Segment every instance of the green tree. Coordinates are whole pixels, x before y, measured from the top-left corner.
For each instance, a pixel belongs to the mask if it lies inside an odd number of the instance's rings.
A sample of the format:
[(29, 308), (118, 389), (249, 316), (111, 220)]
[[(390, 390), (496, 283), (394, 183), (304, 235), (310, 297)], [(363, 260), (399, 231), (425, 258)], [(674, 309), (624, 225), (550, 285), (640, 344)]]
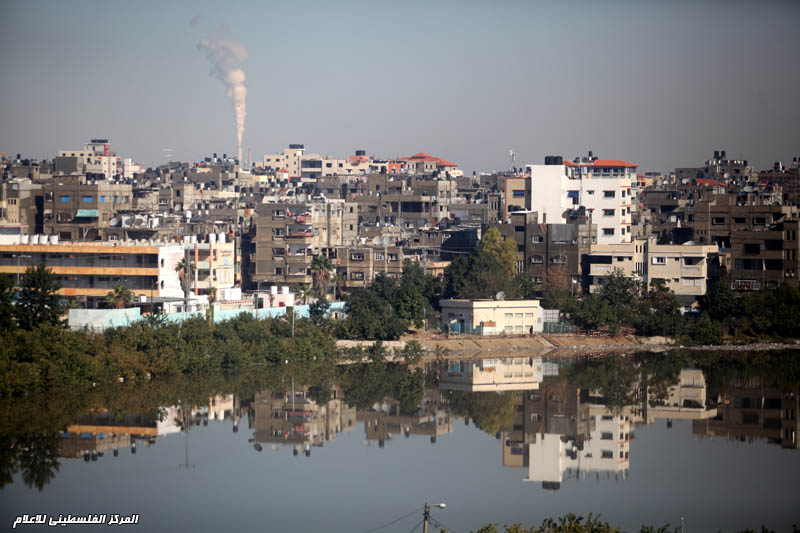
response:
[(110, 305), (118, 309), (123, 309), (129, 305), (133, 297), (132, 292), (125, 287), (121, 282), (118, 282), (112, 291), (109, 292), (106, 296), (106, 302)]
[(306, 283), (297, 289), (296, 293), (298, 298), (304, 305), (307, 304), (308, 297), (311, 295), (311, 289)]
[(517, 256), (517, 246), (514, 240), (509, 238), (504, 238), (494, 226), (487, 230), (482, 239), (479, 248), (480, 254), (488, 254), (500, 263), (509, 277), (513, 276), (516, 270)]
[(14, 314), (20, 327), (27, 330), (31, 330), (42, 324), (60, 325), (62, 310), (61, 296), (59, 294), (60, 285), (50, 269), (42, 264), (37, 267), (28, 267), (22, 280), (22, 285), (19, 299), (14, 308)]
[(13, 297), (14, 291), (14, 284), (12, 278), (6, 275), (0, 275), (0, 331), (8, 331), (16, 327), (13, 317), (14, 311)]
[(332, 281), (334, 288), (335, 293), (333, 298), (340, 300), (343, 298), (343, 291), (346, 285), (347, 278), (344, 273), (339, 272), (333, 276)]
[(184, 257), (178, 264), (175, 269), (180, 275), (181, 287), (186, 295), (191, 289), (194, 276), (195, 266), (191, 260)]
[(717, 321), (723, 321), (727, 318), (732, 317), (736, 311), (736, 303), (728, 280), (715, 280), (708, 283), (706, 294), (701, 299), (701, 306), (704, 311), (708, 313), (710, 318)]

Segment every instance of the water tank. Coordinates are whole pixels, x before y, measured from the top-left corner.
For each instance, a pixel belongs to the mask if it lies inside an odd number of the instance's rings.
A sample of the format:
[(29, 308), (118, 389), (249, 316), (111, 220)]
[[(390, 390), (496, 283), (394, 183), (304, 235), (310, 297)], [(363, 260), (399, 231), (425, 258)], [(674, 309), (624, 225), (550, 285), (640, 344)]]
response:
[(364, 150), (356, 150), (355, 153), (356, 156), (366, 156), (366, 151)]
[(30, 242), (30, 236), (27, 234), (23, 234), (19, 237), (21, 237), (21, 244), (29, 244)]
[(555, 156), (554, 159), (554, 165), (562, 165), (563, 163), (563, 157), (561, 156)]
[(545, 156), (545, 159), (544, 164), (547, 165), (551, 165), (553, 164), (552, 159), (553, 161), (553, 157), (551, 156)]
[(289, 287), (287, 286), (282, 286), (281, 289), (281, 294), (286, 295), (290, 294), (289, 293)]
[(197, 235), (192, 235), (190, 238), (190, 242), (193, 244), (197, 244)]
[(218, 242), (222, 244), (226, 243), (226, 234), (224, 233), (219, 233), (217, 237)]
[(273, 285), (273, 286), (270, 287), (270, 294), (275, 295), (279, 294), (278, 293), (278, 287)]
[(51, 234), (49, 237), (49, 244), (54, 245), (58, 244), (58, 242), (59, 238), (57, 234)]
[(39, 235), (37, 234), (33, 234), (30, 239), (30, 243), (34, 245), (38, 245), (39, 243)]
[(215, 244), (217, 240), (217, 235), (213, 233), (209, 233), (211, 234), (208, 234), (208, 242), (211, 244)]

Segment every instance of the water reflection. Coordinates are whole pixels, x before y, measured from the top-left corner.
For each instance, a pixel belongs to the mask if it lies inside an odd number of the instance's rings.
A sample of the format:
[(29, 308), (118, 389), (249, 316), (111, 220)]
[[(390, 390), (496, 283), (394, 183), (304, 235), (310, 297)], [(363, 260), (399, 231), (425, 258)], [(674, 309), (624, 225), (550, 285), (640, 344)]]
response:
[[(190, 433), (213, 424), (229, 424), (235, 434), (242, 419), (248, 421), (249, 446), (310, 457), (312, 449), (336, 440), (341, 433), (363, 429), (365, 445), (383, 448), (395, 439), (428, 438), (431, 443), (453, 432), (457, 418), (498, 439), (502, 451), (500, 467), (524, 469), (521, 479), (555, 491), (567, 480), (600, 479), (628, 480), (636, 453), (635, 428), (663, 422), (670, 429), (674, 420), (691, 420), (691, 433), (701, 438), (721, 438), (745, 442), (761, 440), (786, 448), (797, 448), (799, 389), (796, 353), (772, 354), (723, 359), (683, 354), (553, 359), (525, 357), (500, 357), (444, 360), (428, 363), (422, 372), (387, 363), (352, 365), (302, 385), (284, 376), (265, 378), (266, 388), (251, 376), (237, 378), (186, 394), (186, 382), (165, 385), (151, 384), (132, 389), (87, 392), (83, 395), (12, 402), (5, 405), (0, 480), (5, 487), (19, 471), (25, 484), (43, 490), (59, 472), (59, 458), (94, 462), (122, 451), (157, 445), (158, 440), (183, 433), (185, 441), (184, 467), (190, 467)], [(162, 403), (164, 398), (183, 397), (176, 403)]]

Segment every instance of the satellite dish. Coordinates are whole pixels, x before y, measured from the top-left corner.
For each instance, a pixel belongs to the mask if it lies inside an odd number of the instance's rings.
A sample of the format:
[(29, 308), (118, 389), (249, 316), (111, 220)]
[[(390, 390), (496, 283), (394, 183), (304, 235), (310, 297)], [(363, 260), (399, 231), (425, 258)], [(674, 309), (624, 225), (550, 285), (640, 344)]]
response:
[(504, 300), (505, 296), (505, 292), (503, 291), (499, 291), (495, 296), (495, 300), (500, 301)]

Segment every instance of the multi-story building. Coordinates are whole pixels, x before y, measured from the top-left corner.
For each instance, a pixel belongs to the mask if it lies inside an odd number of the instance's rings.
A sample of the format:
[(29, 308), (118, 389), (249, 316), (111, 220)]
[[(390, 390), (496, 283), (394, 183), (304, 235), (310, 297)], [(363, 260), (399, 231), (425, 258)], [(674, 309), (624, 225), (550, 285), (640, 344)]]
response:
[(719, 248), (715, 245), (662, 245), (651, 239), (635, 239), (633, 243), (610, 245), (599, 244), (591, 246), (591, 251), (585, 258), (584, 271), (587, 277), (589, 292), (595, 292), (599, 290), (607, 278), (614, 270), (618, 270), (624, 275), (641, 281), (648, 285), (654, 282), (661, 282), (679, 298), (688, 297), (685, 303), (689, 305), (706, 292), (708, 278), (718, 276), (718, 262)]
[[(116, 154), (110, 151), (110, 146), (107, 139), (93, 139), (81, 150), (61, 150), (57, 153), (59, 158), (74, 158), (72, 161), (76, 169), (81, 165), (84, 172), (89, 175), (102, 176), (103, 179), (110, 179), (124, 174), (122, 158), (116, 156)], [(62, 164), (66, 164), (66, 162), (62, 160)]]
[(748, 291), (766, 289), (773, 289), (784, 283), (797, 287), (800, 268), (800, 241), (798, 241), (798, 233), (800, 229), (800, 219), (792, 218), (764, 227), (739, 230), (731, 233), (731, 249), (732, 267), (729, 273), (732, 289), (736, 291)]
[(264, 155), (262, 164), (263, 168), (275, 171), (285, 170), (290, 177), (314, 179), (327, 176), (342, 175), (362, 175), (370, 172), (372, 159), (366, 155), (365, 150), (357, 150), (354, 156), (344, 160), (333, 159), (328, 156), (322, 156), (315, 154), (306, 154), (304, 144), (291, 144), (281, 154)]
[[(228, 241), (225, 233), (207, 235), (203, 242), (184, 242), (185, 250), (194, 265), (194, 278), (192, 287), (197, 293), (208, 294), (214, 289), (223, 289), (235, 287), (235, 244)], [(185, 241), (193, 239), (185, 237)]]
[(58, 177), (44, 186), (43, 219), (44, 233), (57, 236), (62, 240), (88, 241), (104, 239), (103, 229), (107, 227), (117, 211), (133, 209), (133, 192), (130, 184), (116, 184), (95, 181), (82, 176)]
[(515, 198), (514, 204), (519, 203), (519, 199), (525, 198), (525, 209), (538, 211), (542, 223), (559, 223), (564, 221), (568, 212), (580, 206), (584, 208), (598, 228), (597, 243), (606, 244), (631, 242), (631, 183), (636, 177), (636, 165), (625, 161), (597, 159), (590, 153), (588, 158), (576, 158), (575, 162), (563, 161), (560, 157), (548, 156), (544, 165), (528, 165), (529, 180), (522, 180), (525, 187), (521, 188), (517, 178), (505, 181), (508, 187), (509, 183), (516, 188), (506, 191), (506, 199)]
[(452, 359), (442, 362), (437, 370), (439, 377), (439, 386), (441, 390), (458, 390), (470, 392), (493, 392), (531, 390), (537, 390), (542, 380), (543, 374), (541, 358), (521, 357), (514, 358), (490, 358), (459, 360)]
[(250, 259), (253, 269), (250, 274), (252, 281), (276, 284), (310, 284), (312, 280), (311, 264), (314, 256), (321, 255), (336, 260), (336, 248), (342, 246), (349, 246), (355, 243), (358, 232), (357, 205), (339, 200), (299, 203), (272, 203), (259, 205), (257, 210), (254, 252)]
[(0, 191), (0, 222), (15, 225), (21, 225), (23, 233), (32, 234), (43, 233), (43, 189), (41, 185), (32, 182), (26, 178), (14, 178), (2, 183)]
[(509, 214), (509, 223), (494, 225), (503, 236), (514, 239), (517, 245), (517, 271), (527, 272), (538, 288), (555, 288), (573, 291), (581, 289), (579, 285), (582, 273), (581, 257), (589, 252), (591, 245), (596, 244), (597, 238), (597, 227), (584, 215), (577, 214), (569, 216), (568, 223), (554, 223), (542, 224), (538, 223), (538, 212), (516, 211)]
[(183, 246), (179, 244), (147, 243), (75, 242), (38, 242), (38, 236), (33, 236), (25, 244), (26, 236), (17, 244), (0, 244), (0, 273), (13, 275), (15, 280), (24, 273), (28, 266), (46, 265), (53, 273), (61, 286), (59, 293), (65, 297), (83, 300), (90, 309), (105, 305), (105, 296), (120, 283), (138, 297), (143, 296), (147, 298), (159, 297), (180, 298), (184, 296), (176, 267), (184, 256)]

